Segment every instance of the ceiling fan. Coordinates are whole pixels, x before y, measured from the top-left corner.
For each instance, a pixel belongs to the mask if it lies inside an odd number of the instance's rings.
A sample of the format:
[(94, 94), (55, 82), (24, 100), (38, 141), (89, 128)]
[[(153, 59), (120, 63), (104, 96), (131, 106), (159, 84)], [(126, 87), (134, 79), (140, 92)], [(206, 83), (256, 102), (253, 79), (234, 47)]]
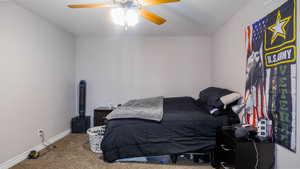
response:
[[(163, 18), (147, 10), (143, 9), (144, 6), (147, 6), (156, 5), (168, 3), (178, 2), (181, 0), (112, 0), (113, 4), (86, 4), (68, 5), (69, 8), (98, 8), (111, 7), (115, 7), (119, 11), (115, 10), (115, 14), (117, 12), (115, 15), (115, 19), (120, 20), (120, 17), (124, 17), (124, 15), (128, 17), (127, 21), (126, 18), (122, 20), (120, 25), (122, 25), (126, 27), (131, 25), (135, 25), (135, 21), (129, 21), (136, 17), (137, 19), (137, 14), (141, 15), (142, 16), (147, 20), (158, 25), (160, 25), (166, 22), (167, 21)], [(136, 11), (138, 12), (133, 12), (131, 11)]]

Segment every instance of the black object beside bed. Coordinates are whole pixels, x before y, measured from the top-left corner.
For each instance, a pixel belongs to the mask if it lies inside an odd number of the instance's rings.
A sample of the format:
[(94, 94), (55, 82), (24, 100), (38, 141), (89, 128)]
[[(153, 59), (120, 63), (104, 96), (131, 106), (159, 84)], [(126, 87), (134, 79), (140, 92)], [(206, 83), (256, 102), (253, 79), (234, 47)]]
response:
[(165, 98), (163, 108), (164, 111), (163, 120), (159, 122), (137, 119), (116, 119), (108, 121), (106, 130), (101, 147), (103, 151), (104, 160), (108, 162), (113, 162), (118, 159), (136, 157), (153, 156), (184, 153), (189, 152), (210, 152), (214, 150), (216, 142), (216, 132), (224, 125), (228, 125), (232, 121), (239, 122), (237, 115), (230, 110), (223, 110), (222, 115), (216, 117), (210, 114), (206, 108), (191, 97), (179, 97), (175, 98)]

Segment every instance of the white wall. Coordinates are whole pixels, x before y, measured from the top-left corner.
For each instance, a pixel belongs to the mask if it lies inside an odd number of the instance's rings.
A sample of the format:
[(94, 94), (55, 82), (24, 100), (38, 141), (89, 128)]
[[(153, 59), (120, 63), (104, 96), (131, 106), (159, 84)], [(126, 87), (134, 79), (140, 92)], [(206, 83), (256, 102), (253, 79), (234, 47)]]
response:
[[(244, 28), (248, 25), (253, 23), (267, 14), (286, 1), (283, 0), (273, 1), (278, 3), (276, 3), (265, 5), (263, 1), (259, 0), (252, 0), (243, 8), (229, 21), (215, 33), (212, 40), (213, 46), (213, 61), (212, 82), (214, 86), (224, 87), (239, 91), (244, 94), (245, 78), (246, 53), (244, 45)], [(282, 169), (294, 169), (299, 168), (300, 164), (300, 155), (299, 151), (300, 141), (300, 134), (298, 134), (298, 152), (299, 153), (295, 154), (277, 145), (278, 152), (277, 153), (277, 168)], [(300, 104), (300, 90), (299, 86), (300, 74), (300, 68), (298, 68), (298, 96), (297, 103)], [(298, 115), (298, 133), (300, 132), (300, 115)], [(298, 35), (299, 35), (300, 31), (300, 27), (298, 24)], [(298, 14), (300, 9), (299, 2), (298, 4)], [(298, 37), (298, 44), (300, 44), (300, 40), (299, 36)], [(300, 53), (300, 47), (298, 47), (298, 53)], [(299, 59), (298, 60), (298, 67), (300, 66)]]
[(133, 98), (139, 98), (155, 96), (197, 96), (200, 90), (209, 86), (211, 74), (210, 70), (211, 42), (210, 38), (206, 37), (182, 37), (144, 37), (102, 38), (82, 37), (77, 39), (77, 82), (82, 79), (86, 80), (88, 85), (87, 96), (87, 113), (92, 114), (94, 108), (111, 104), (123, 103)]
[(58, 134), (70, 128), (70, 119), (75, 108), (75, 72), (75, 42), (71, 34), (65, 32), (55, 27), (38, 17), (11, 2), (0, 2), (0, 97), (0, 158), (0, 164), (17, 155), (26, 151), (40, 143), (40, 139), (37, 135), (37, 129), (44, 129), (48, 138)]

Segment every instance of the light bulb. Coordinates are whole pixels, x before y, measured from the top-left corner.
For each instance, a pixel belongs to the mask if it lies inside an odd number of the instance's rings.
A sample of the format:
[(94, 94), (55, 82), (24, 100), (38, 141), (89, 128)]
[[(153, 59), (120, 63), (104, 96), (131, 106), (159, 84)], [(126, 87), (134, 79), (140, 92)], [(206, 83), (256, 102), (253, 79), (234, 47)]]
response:
[(113, 22), (118, 25), (125, 26), (125, 25), (130, 26), (135, 26), (138, 22), (138, 15), (136, 11), (132, 9), (126, 10), (123, 8), (115, 8), (111, 10), (111, 14)]
[(128, 10), (126, 14), (126, 18), (125, 19), (127, 23), (128, 26), (135, 26), (138, 22), (138, 16), (136, 11), (132, 10)]
[(111, 14), (113, 22), (118, 25), (124, 26), (125, 24), (125, 11), (121, 8), (115, 8), (111, 10)]

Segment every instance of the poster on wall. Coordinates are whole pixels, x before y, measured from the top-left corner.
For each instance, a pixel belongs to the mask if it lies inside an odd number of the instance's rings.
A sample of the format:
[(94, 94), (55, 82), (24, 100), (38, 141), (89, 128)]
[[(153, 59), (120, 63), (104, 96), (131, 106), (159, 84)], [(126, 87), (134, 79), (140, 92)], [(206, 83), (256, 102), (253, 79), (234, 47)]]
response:
[(247, 56), (246, 76), (245, 99), (246, 106), (242, 122), (256, 126), (260, 125), (262, 121), (268, 122), (268, 126), (272, 126), (273, 130), (267, 131), (266, 135), (272, 137), (276, 143), (296, 153), (296, 91), (296, 68), (297, 51), (296, 40), (297, 23), (296, 16), (296, 0), (288, 0), (288, 1), (268, 15), (255, 23), (247, 27), (245, 33)]

